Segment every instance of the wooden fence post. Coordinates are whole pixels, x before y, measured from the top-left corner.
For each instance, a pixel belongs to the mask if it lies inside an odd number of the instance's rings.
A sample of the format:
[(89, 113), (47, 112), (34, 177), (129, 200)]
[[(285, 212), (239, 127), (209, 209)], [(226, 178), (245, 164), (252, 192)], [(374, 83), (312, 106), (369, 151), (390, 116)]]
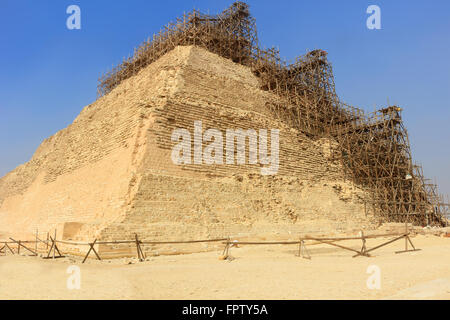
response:
[(137, 252), (139, 261), (144, 261), (145, 257), (141, 247), (141, 244), (138, 238), (138, 236), (139, 235), (135, 234), (135, 239)]
[(38, 244), (38, 229), (36, 229), (35, 245), (35, 250), (37, 256)]
[(82, 263), (86, 263), (85, 262), (89, 255), (92, 250), (95, 254), (98, 260), (102, 260), (101, 259), (99, 255), (95, 249), (94, 246), (97, 241), (97, 239), (95, 239), (93, 243), (89, 243), (90, 248), (89, 249), (87, 253), (82, 262)]
[[(53, 259), (58, 258), (62, 258), (63, 256), (59, 250), (56, 243), (56, 239), (53, 239), (50, 235), (50, 239), (52, 243), (52, 244), (49, 251), (48, 252), (47, 257), (44, 259), (49, 259), (51, 254), (53, 254), (52, 257)], [(57, 250), (58, 254), (57, 258), (55, 255)], [(53, 253), (52, 251), (53, 249)]]
[(35, 256), (37, 256), (37, 253), (32, 250), (24, 245), (21, 241), (22, 240), (17, 241), (10, 237), (10, 240), (14, 241), (13, 242), (18, 244), (18, 248), (22, 247), (33, 254)]
[(299, 248), (299, 256), (305, 259), (311, 259), (311, 257), (306, 247), (305, 243), (303, 239), (300, 239)]
[(227, 237), (227, 239), (225, 247), (223, 251), (223, 254), (222, 255), (224, 260), (228, 258), (230, 245), (230, 237)]
[(53, 259), (55, 259), (55, 255), (56, 241), (56, 234), (57, 230), (55, 228), (54, 234), (54, 238), (53, 242), (54, 244), (53, 255)]
[(360, 231), (362, 243), (361, 251), (361, 255), (366, 255), (367, 251), (366, 244), (366, 240), (364, 235), (364, 231), (362, 230)]
[(52, 251), (55, 244), (55, 243), (52, 239), (52, 243), (49, 250), (46, 258), (48, 259), (50, 256)]
[(5, 256), (6, 254), (6, 248), (8, 248), (8, 249), (14, 256), (15, 253), (11, 247), (9, 246), (7, 242), (5, 242), (5, 247), (6, 245), (5, 252)]

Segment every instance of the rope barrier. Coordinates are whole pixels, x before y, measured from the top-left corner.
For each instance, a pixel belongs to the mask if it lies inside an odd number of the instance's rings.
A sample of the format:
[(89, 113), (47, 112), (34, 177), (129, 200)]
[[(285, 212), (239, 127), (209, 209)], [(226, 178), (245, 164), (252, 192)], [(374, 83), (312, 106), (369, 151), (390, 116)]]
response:
[[(88, 257), (91, 251), (94, 252), (98, 260), (101, 260), (100, 256), (93, 246), (97, 245), (120, 244), (135, 244), (137, 252), (138, 258), (141, 262), (145, 260), (145, 254), (141, 246), (146, 245), (179, 244), (207, 243), (216, 242), (220, 242), (225, 245), (221, 259), (227, 259), (230, 248), (234, 245), (299, 245), (298, 255), (304, 258), (311, 259), (306, 249), (305, 241), (314, 241), (316, 242), (308, 245), (319, 244), (325, 244), (357, 253), (352, 257), (363, 256), (370, 256), (369, 253), (391, 243), (404, 238), (406, 243), (410, 243), (414, 250), (408, 250), (407, 245), (403, 251), (397, 251), (396, 253), (415, 251), (420, 250), (415, 248), (411, 241), (409, 232), (397, 233), (390, 233), (366, 235), (361, 231), (361, 236), (345, 237), (312, 237), (307, 235), (298, 238), (300, 240), (286, 241), (240, 241), (236, 238), (231, 237), (225, 238), (195, 240), (161, 241), (145, 241), (139, 240), (136, 233), (134, 240), (98, 241), (96, 239), (92, 242), (84, 242), (65, 240), (57, 240), (51, 237), (47, 240), (41, 240), (36, 235), (36, 241), (29, 240), (25, 241), (17, 240), (10, 238), (11, 241), (0, 241), (1, 246), (0, 253), (7, 254), (6, 248), (13, 254), (16, 254), (8, 244), (17, 244), (17, 253), (20, 254), (20, 247), (24, 248), (37, 256), (37, 248), (34, 252), (23, 244), (41, 243), (46, 244), (48, 250), (48, 244), (52, 244), (46, 258), (49, 259), (52, 252), (55, 259), (55, 251), (58, 251), (59, 257), (63, 257), (56, 245), (59, 243), (62, 244), (80, 246), (88, 246), (90, 247), (82, 262), (84, 263)], [(370, 249), (366, 248), (366, 239), (385, 238), (388, 237), (396, 237), (390, 240)], [(362, 248), (359, 250), (347, 247), (334, 243), (340, 241), (348, 241), (350, 240), (362, 240)]]

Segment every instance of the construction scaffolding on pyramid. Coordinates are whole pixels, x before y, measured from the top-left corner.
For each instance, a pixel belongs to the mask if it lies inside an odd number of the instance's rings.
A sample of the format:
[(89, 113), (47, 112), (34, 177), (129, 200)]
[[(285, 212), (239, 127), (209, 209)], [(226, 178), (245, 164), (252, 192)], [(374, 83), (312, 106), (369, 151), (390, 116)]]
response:
[(383, 221), (403, 222), (408, 221), (421, 225), (446, 225), (449, 206), (438, 193), (436, 185), (427, 183), (420, 166), (413, 164), (407, 130), (404, 126), (401, 115), (402, 109), (396, 106), (388, 106), (368, 115), (364, 110), (347, 105), (340, 101), (335, 91), (333, 71), (324, 50), (314, 50), (297, 58), (294, 63), (289, 64), (281, 59), (278, 50), (272, 48), (265, 50), (259, 48), (255, 20), (250, 14), (248, 5), (242, 2), (236, 2), (227, 9), (218, 15), (207, 15), (194, 10), (169, 24), (161, 31), (135, 49), (134, 54), (99, 79), (98, 92), (99, 97), (109, 93), (122, 81), (132, 76), (177, 46), (195, 45), (250, 68), (261, 79), (261, 89), (274, 93), (280, 99), (270, 107), (275, 116), (282, 121), (312, 138), (328, 138), (334, 141), (332, 151), (335, 160), (343, 163), (345, 177), (366, 190), (370, 196), (366, 201), (367, 207)]

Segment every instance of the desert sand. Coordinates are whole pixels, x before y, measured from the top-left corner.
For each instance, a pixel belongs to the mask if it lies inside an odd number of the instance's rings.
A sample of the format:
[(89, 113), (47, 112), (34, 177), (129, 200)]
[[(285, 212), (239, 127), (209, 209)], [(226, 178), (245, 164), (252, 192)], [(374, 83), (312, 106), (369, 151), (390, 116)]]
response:
[[(151, 257), (144, 262), (139, 262), (135, 259), (121, 259), (100, 261), (90, 260), (81, 265), (81, 259), (69, 257), (53, 260), (46, 260), (36, 257), (12, 255), (0, 257), (0, 299), (7, 299), (450, 299), (450, 239), (431, 235), (417, 235), (411, 239), (421, 251), (398, 254), (394, 252), (404, 248), (404, 241), (399, 241), (375, 251), (370, 258), (363, 257), (353, 258), (350, 252), (327, 246), (317, 245), (307, 247), (313, 259), (309, 260), (294, 256), (297, 246), (244, 246), (230, 249), (231, 260), (219, 261), (220, 252), (197, 253), (184, 255)], [(80, 289), (68, 290), (67, 285), (68, 276), (67, 270), (70, 265), (80, 266), (81, 284)], [(379, 266), (381, 273), (381, 289), (369, 289), (366, 283), (370, 275), (366, 272), (370, 265)], [(368, 248), (380, 243), (384, 239), (368, 240)], [(360, 241), (346, 243), (357, 250), (360, 246)]]

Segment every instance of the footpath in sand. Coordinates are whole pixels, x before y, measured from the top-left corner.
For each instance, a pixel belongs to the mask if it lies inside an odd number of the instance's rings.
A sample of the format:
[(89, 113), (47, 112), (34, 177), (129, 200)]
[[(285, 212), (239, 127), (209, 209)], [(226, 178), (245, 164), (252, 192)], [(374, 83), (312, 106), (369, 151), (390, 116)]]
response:
[[(265, 246), (232, 248), (230, 254), (234, 259), (230, 261), (218, 260), (219, 252), (198, 253), (186, 255), (152, 257), (141, 263), (133, 259), (122, 259), (106, 261), (89, 260), (83, 265), (79, 259), (69, 258), (53, 260), (22, 256), (0, 256), (0, 299), (7, 299), (450, 299), (450, 238), (427, 235), (419, 235), (411, 239), (421, 251), (398, 254), (393, 253), (404, 248), (404, 241), (399, 241), (375, 251), (373, 257), (352, 258), (350, 252), (322, 245), (310, 246), (311, 261), (295, 257), (296, 246)], [(80, 266), (81, 273), (81, 286), (79, 290), (66, 288), (69, 275), (66, 270), (72, 265)], [(371, 289), (367, 288), (368, 268), (372, 265), (379, 266), (381, 273), (381, 289)], [(372, 247), (383, 240), (368, 240), (368, 246)], [(351, 247), (358, 248), (361, 242), (346, 242)]]

